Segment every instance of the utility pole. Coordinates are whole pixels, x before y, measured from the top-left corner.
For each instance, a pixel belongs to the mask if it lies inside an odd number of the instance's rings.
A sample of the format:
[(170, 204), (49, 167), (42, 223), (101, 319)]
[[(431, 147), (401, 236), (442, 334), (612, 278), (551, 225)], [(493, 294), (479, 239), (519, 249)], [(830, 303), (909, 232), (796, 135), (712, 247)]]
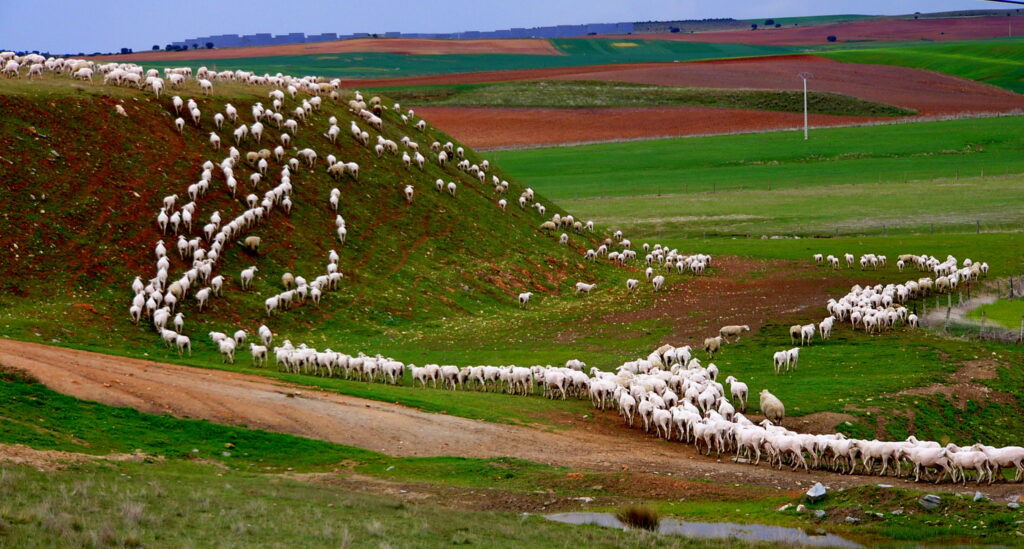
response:
[(808, 140), (808, 97), (807, 80), (814, 76), (808, 72), (802, 72), (797, 75), (803, 80), (803, 100), (804, 122), (804, 140)]

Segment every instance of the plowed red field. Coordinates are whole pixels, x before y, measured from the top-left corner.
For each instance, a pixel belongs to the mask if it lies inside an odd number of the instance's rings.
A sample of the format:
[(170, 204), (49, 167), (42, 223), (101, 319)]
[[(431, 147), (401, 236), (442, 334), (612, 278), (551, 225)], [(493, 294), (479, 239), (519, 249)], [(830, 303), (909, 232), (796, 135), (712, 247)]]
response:
[(122, 55), (107, 56), (103, 59), (122, 61), (158, 61), (238, 58), (362, 52), (373, 52), (418, 55), (467, 54), (511, 54), (564, 55), (547, 40), (540, 39), (464, 40), (442, 40), (389, 38), (385, 39), (358, 39), (309, 43), (215, 49), (207, 50), (203, 49), (175, 52), (144, 52)]
[(1011, 31), (1011, 22), (1015, 29), (1012, 35), (1017, 36), (1024, 34), (1024, 19), (1017, 17), (990, 16), (932, 19), (901, 19), (858, 21), (828, 25), (772, 29), (716, 31), (688, 34), (651, 34), (622, 36), (618, 38), (669, 40), (718, 43), (741, 43), (755, 45), (804, 45), (825, 44), (829, 35), (837, 36), (837, 42), (860, 41), (904, 41), (921, 40), (944, 41), (1007, 37)]
[[(693, 107), (569, 109), (524, 109), (461, 107), (416, 107), (416, 113), (461, 141), (477, 149), (507, 148), (663, 137), (775, 130), (802, 127), (802, 114), (718, 108)], [(869, 122), (877, 119), (860, 117), (812, 115), (809, 122), (815, 126), (833, 126)]]
[[(1024, 109), (1024, 96), (976, 82), (935, 72), (900, 67), (843, 63), (813, 56), (787, 56), (781, 57), (683, 63), (615, 65), (454, 75), (365, 83), (361, 86), (489, 82), (538, 79), (599, 80), (691, 87), (734, 89), (741, 88), (795, 90), (802, 86), (797, 73), (812, 72), (811, 90), (838, 93), (913, 109), (919, 118), (1005, 112)], [(607, 109), (514, 109), (443, 107), (420, 107), (416, 110), (438, 127), (476, 148), (487, 148), (558, 144), (625, 139), (773, 130), (797, 127), (803, 122), (800, 113), (790, 113), (690, 107)], [(840, 116), (811, 115), (812, 126), (833, 126), (892, 119)]]

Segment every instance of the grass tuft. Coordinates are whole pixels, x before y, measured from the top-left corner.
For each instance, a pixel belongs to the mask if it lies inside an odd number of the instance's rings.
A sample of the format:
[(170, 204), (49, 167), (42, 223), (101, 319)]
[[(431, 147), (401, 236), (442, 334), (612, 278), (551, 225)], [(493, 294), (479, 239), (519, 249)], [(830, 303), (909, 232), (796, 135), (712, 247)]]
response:
[(657, 511), (650, 507), (643, 505), (629, 505), (619, 510), (616, 516), (618, 520), (630, 528), (657, 531), (660, 521), (660, 517)]

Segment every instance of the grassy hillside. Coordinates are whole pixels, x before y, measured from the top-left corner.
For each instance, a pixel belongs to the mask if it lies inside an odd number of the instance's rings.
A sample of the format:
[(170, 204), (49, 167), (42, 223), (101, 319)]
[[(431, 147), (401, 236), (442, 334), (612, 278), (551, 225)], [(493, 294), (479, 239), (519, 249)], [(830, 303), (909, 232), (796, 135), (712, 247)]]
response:
[[(581, 66), (585, 65), (648, 62), (666, 62), (785, 54), (799, 51), (790, 47), (667, 41), (657, 40), (588, 38), (584, 39), (557, 39), (551, 41), (564, 55), (492, 54), (414, 55), (368, 52), (287, 56), (255, 57), (214, 60), (174, 61), (175, 66), (207, 66), (211, 68), (252, 70), (258, 73), (314, 74), (354, 79), (404, 77), (489, 71)], [(141, 62), (148, 68), (163, 68), (166, 62)]]
[(906, 44), (825, 52), (819, 54), (841, 62), (893, 65), (931, 70), (983, 82), (1019, 93), (1024, 93), (1024, 40), (1018, 38), (914, 45)]
[[(340, 290), (326, 294), (320, 309), (309, 304), (273, 318), (271, 328), (305, 339), (312, 328), (325, 340), (364, 342), (415, 323), (438, 326), (445, 320), (517, 308), (516, 293), (531, 290), (539, 300), (560, 294), (580, 279), (605, 280), (614, 273), (609, 267), (580, 265), (581, 247), (592, 243), (574, 235), (570, 246), (560, 246), (537, 229), (544, 217), (532, 209), (521, 210), (513, 204), (524, 186), (513, 182), (507, 197), (512, 205), (502, 213), (491, 184), (481, 184), (451, 164), (443, 170), (432, 160), (423, 171), (403, 166), (398, 156), (379, 157), (347, 135), (351, 113), (330, 102), (296, 133), (292, 146), (316, 148), (322, 158), (313, 172), (302, 169), (293, 176), (293, 213), (273, 212), (267, 222), (252, 231), (264, 241), (258, 254), (250, 254), (230, 242), (217, 270), (227, 278), (225, 297), (214, 299), (209, 312), (196, 315), (192, 299), (183, 306), (194, 342), (209, 330), (236, 326), (252, 332), (264, 320), (263, 299), (282, 290), (279, 276), (286, 271), (311, 279), (324, 271), (328, 250), (337, 248), (344, 277)], [(0, 119), (0, 145), (2, 149), (0, 201), (7, 206), (0, 219), (0, 246), (9, 256), (0, 267), (0, 300), (10, 314), (4, 333), (46, 333), (48, 338), (74, 344), (110, 344), (110, 330), (116, 330), (118, 344), (145, 347), (158, 343), (151, 331), (127, 323), (131, 279), (138, 274), (149, 279), (155, 272), (153, 246), (160, 237), (167, 240), (174, 278), (186, 268), (175, 250), (173, 235), (161, 235), (154, 220), (162, 197), (177, 192), (186, 203), (185, 187), (199, 179), (201, 162), (210, 158), (217, 164), (226, 152), (215, 153), (206, 142), (214, 114), (230, 101), (250, 123), (249, 107), (257, 100), (269, 104), (263, 89), (222, 85), (207, 99), (188, 88), (180, 94), (198, 98), (203, 127), (188, 126), (180, 137), (174, 130), (170, 98), (96, 85), (72, 86), (67, 79), (0, 83), (0, 109), (11, 114)], [(232, 199), (218, 170), (208, 194), (199, 200), (196, 233), (215, 210), (229, 219), (241, 212), (252, 168), (242, 164), (235, 172), (241, 191)], [(397, 113), (385, 113), (384, 135), (396, 141), (408, 133), (427, 152), (430, 141), (450, 139), (429, 127), (425, 135), (399, 121)], [(329, 154), (361, 164), (361, 178), (334, 181), (325, 172), (323, 158)], [(334, 214), (327, 201), (331, 187), (342, 190), (340, 211), (350, 231), (343, 247), (334, 236)], [(254, 291), (240, 292), (237, 273), (250, 264), (260, 268)], [(333, 114), (344, 130), (336, 146), (321, 135)], [(433, 190), (435, 178), (459, 182), (455, 198)], [(277, 181), (280, 165), (272, 160), (270, 174), (254, 192), (261, 194)], [(278, 144), (278, 130), (270, 125), (259, 148)], [(407, 183), (416, 187), (416, 201), (407, 206), (401, 191)], [(127, 118), (114, 113), (117, 102), (125, 104)], [(249, 142), (240, 147), (243, 153), (258, 146)], [(548, 202), (548, 217), (559, 209)], [(231, 130), (220, 131), (226, 143)], [(482, 160), (469, 150), (473, 163)]]
[[(410, 104), (438, 106), (484, 106), (510, 108), (524, 107), (549, 108), (655, 107), (660, 106), (697, 106), (790, 112), (803, 112), (803, 96), (801, 92), (766, 90), (730, 90), (677, 87), (601, 81), (564, 81), (554, 80), (473, 85), (417, 86), (378, 89), (383, 93)], [(838, 94), (814, 92), (808, 96), (808, 111), (817, 114), (864, 116), (901, 116), (914, 114), (915, 111)]]

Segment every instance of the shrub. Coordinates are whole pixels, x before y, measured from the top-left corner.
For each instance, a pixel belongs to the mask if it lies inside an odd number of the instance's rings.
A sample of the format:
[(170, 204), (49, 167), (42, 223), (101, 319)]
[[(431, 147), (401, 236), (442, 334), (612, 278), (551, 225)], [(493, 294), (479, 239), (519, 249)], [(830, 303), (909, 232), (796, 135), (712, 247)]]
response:
[(827, 37), (827, 41), (830, 42), (835, 42), (837, 41), (837, 37), (834, 35), (830, 35)]

